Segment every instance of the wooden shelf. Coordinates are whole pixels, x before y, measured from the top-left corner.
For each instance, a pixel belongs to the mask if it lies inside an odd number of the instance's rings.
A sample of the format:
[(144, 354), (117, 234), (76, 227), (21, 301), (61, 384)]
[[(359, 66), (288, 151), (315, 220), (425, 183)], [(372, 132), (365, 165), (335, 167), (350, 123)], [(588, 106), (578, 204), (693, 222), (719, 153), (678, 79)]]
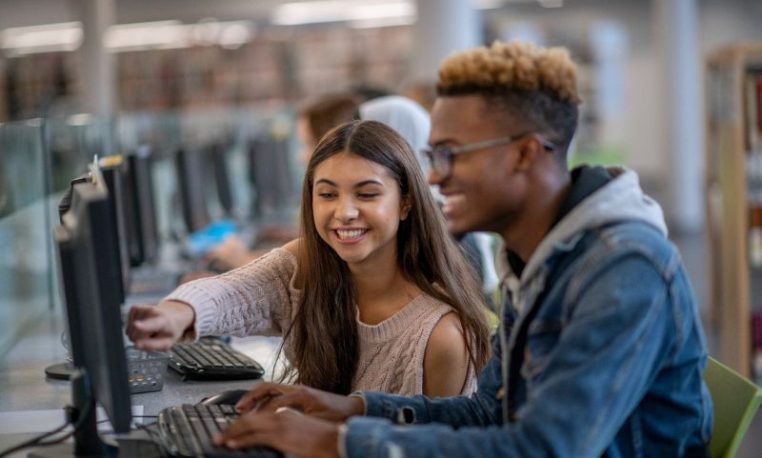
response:
[(706, 64), (707, 126), (706, 187), (707, 228), (711, 270), (711, 323), (719, 333), (720, 359), (747, 377), (752, 375), (752, 283), (752, 268), (749, 262), (749, 193), (746, 168), (748, 156), (744, 82), (750, 69), (762, 67), (762, 44), (746, 44), (722, 49), (708, 57)]

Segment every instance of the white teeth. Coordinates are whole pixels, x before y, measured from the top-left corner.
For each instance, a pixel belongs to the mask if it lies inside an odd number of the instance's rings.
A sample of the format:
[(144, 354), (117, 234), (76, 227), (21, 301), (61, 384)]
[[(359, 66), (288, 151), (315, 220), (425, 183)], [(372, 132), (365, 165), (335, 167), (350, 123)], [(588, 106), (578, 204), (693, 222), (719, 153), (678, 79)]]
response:
[(453, 209), (460, 205), (465, 205), (465, 196), (461, 194), (453, 194), (445, 197), (444, 202), (442, 206), (442, 210), (445, 215), (449, 214)]
[(464, 201), (465, 197), (463, 194), (455, 194), (447, 196), (445, 198), (446, 203), (455, 204), (459, 202)]
[(336, 231), (340, 239), (343, 240), (358, 238), (367, 231), (363, 229), (355, 229), (353, 230), (338, 230)]

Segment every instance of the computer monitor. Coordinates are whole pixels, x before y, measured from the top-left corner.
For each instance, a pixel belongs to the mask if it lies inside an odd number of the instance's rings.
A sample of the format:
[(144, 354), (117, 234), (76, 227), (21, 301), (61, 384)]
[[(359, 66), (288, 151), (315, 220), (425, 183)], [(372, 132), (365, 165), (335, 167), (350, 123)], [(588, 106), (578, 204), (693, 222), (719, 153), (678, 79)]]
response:
[[(102, 253), (108, 253), (108, 257), (101, 262), (109, 264), (109, 271), (115, 273), (119, 281), (114, 283), (105, 293), (109, 296), (107, 303), (114, 307), (113, 313), (119, 314), (121, 305), (125, 300), (130, 283), (130, 266), (127, 251), (126, 218), (124, 214), (125, 206), (123, 201), (125, 196), (121, 171), (121, 162), (112, 160), (111, 163), (105, 162), (103, 168), (98, 167), (95, 175), (99, 181), (99, 186), (106, 190), (106, 202), (102, 211), (109, 217), (99, 222), (101, 232), (109, 232), (104, 235), (106, 249)], [(73, 205), (75, 189), (84, 184), (92, 184), (94, 179), (92, 172), (71, 180), (69, 189), (62, 199), (58, 206), (59, 218), (63, 225), (65, 215), (71, 211)], [(48, 366), (44, 371), (47, 377), (62, 380), (67, 380), (71, 378), (74, 366), (70, 360)]]
[(298, 184), (292, 175), (288, 157), (289, 146), (287, 138), (276, 138), (269, 134), (257, 136), (250, 140), (248, 151), (249, 173), (249, 180), (255, 192), (256, 197), (251, 211), (254, 216), (261, 217), (274, 214), (293, 204)]
[(113, 251), (120, 270), (122, 281), (117, 288), (117, 292), (120, 298), (119, 303), (123, 303), (126, 298), (130, 275), (131, 257), (130, 252), (137, 235), (134, 225), (135, 217), (130, 194), (126, 188), (125, 170), (126, 164), (122, 155), (103, 157), (98, 163), (107, 191), (107, 196), (113, 221), (110, 227), (114, 228), (117, 236), (114, 240), (116, 244)]
[(70, 209), (62, 216), (62, 225), (55, 228), (54, 235), (58, 247), (72, 354), (75, 366), (84, 371), (85, 381), (75, 380), (73, 384), (73, 402), (80, 415), (91, 417), (81, 422), (75, 436), (74, 452), (78, 456), (104, 454), (104, 447), (97, 434), (94, 406), (96, 402), (103, 406), (116, 433), (129, 432), (131, 420), (130, 394), (126, 356), (123, 339), (119, 297), (114, 293), (121, 282), (119, 266), (115, 261), (116, 232), (111, 226), (114, 220), (108, 200), (108, 193), (96, 174), (95, 182), (89, 181), (73, 184)]
[(183, 217), (187, 232), (191, 233), (202, 229), (208, 225), (210, 221), (205, 195), (205, 182), (204, 157), (201, 150), (188, 150), (181, 148), (176, 152), (175, 161), (177, 174), (178, 192)]
[(152, 157), (151, 148), (147, 145), (143, 145), (127, 156), (127, 176), (126, 183), (132, 203), (132, 211), (134, 212), (133, 227), (136, 234), (135, 243), (131, 250), (131, 264), (135, 266), (145, 263), (153, 263), (157, 261), (159, 252), (159, 243), (158, 228), (152, 176)]
[(214, 178), (219, 203), (223, 213), (223, 217), (229, 219), (233, 217), (235, 204), (233, 196), (229, 170), (227, 162), (227, 151), (229, 144), (223, 140), (212, 144), (207, 153), (208, 162), (210, 163)]
[(140, 265), (143, 261), (141, 242), (141, 235), (138, 205), (137, 199), (135, 193), (130, 164), (129, 157), (125, 156), (122, 160), (120, 173), (121, 189), (114, 203), (120, 207), (119, 211), (123, 217), (123, 227), (126, 231), (121, 235), (125, 238), (120, 240), (123, 250), (126, 255), (126, 260), (129, 267), (135, 267)]
[(130, 267), (137, 267), (146, 262), (155, 262), (158, 256), (158, 232), (151, 174), (150, 151), (149, 147), (143, 147), (125, 156), (111, 156), (101, 159), (99, 164), (109, 192), (109, 198), (115, 210), (120, 244), (120, 258), (125, 284), (128, 284)]

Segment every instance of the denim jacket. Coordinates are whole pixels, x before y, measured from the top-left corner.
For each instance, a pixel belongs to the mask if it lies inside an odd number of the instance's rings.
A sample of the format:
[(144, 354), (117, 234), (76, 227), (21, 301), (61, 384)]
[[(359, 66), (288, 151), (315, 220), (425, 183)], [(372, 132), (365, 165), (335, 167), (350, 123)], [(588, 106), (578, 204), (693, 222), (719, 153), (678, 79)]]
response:
[(635, 172), (624, 171), (575, 206), (548, 234), (517, 278), (509, 272), (505, 281), (508, 288), (501, 325), (493, 338), (493, 356), (479, 378), (478, 391), (469, 397), (427, 399), (423, 396), (410, 398), (371, 392), (363, 393), (367, 416), (351, 418), (343, 434), (343, 449), (349, 457), (501, 456), (508, 457), (560, 456), (565, 457), (657, 457), (706, 456), (712, 421), (712, 402), (702, 378), (708, 354), (692, 290), (676, 249), (666, 238), (666, 229), (660, 207), (641, 192)]

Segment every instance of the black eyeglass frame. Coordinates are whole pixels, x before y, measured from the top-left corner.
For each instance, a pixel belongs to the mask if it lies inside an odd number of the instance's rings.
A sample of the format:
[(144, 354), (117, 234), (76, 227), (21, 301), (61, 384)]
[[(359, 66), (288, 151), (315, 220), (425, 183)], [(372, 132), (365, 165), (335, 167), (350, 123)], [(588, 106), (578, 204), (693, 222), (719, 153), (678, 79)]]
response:
[(550, 153), (556, 149), (556, 145), (550, 141), (537, 134), (527, 133), (522, 134), (481, 141), (453, 147), (447, 146), (436, 146), (422, 149), (421, 151), (429, 161), (433, 170), (443, 179), (448, 177), (451, 173), (454, 156), (503, 145), (509, 144), (528, 135), (535, 135), (543, 148)]

